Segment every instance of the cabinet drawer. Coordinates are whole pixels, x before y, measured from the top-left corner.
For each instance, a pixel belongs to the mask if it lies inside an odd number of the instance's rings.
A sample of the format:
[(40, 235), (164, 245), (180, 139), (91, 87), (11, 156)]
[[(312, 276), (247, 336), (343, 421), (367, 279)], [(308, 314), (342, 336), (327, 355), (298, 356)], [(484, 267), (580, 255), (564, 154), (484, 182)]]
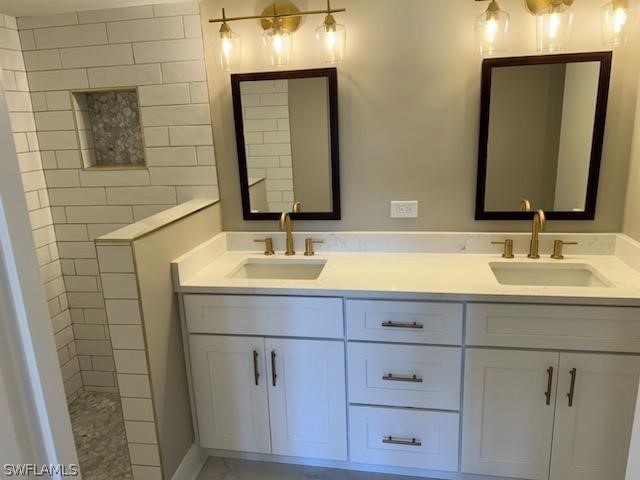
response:
[(618, 352), (640, 352), (640, 309), (628, 307), (591, 307), (540, 305), (469, 304), (467, 308), (467, 330), (466, 345), (585, 350), (611, 351)]
[(352, 462), (400, 467), (430, 469), (444, 471), (458, 471), (458, 461), (459, 417), (457, 413), (430, 412), (354, 406), (350, 408), (350, 449)]
[(446, 303), (375, 301), (362, 300), (346, 300), (346, 311), (349, 339), (391, 342), (460, 345), (462, 340), (463, 308), (462, 304)]
[(343, 326), (342, 299), (332, 298), (284, 297), (237, 296), (221, 295), (185, 295), (184, 300), (187, 328), (190, 333), (236, 334), (245, 335), (286, 336), (325, 338), (342, 338), (344, 334)]
[(459, 410), (460, 404), (461, 372), (461, 349), (453, 347), (433, 347), (355, 343), (348, 343), (350, 402), (355, 403), (449, 410)]

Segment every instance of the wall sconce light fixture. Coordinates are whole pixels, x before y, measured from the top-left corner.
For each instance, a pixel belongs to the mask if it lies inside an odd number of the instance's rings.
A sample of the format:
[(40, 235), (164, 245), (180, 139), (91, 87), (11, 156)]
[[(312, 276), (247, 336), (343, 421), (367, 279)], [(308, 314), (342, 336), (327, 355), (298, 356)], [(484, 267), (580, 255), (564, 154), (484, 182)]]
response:
[[(322, 52), (324, 61), (330, 63), (339, 63), (343, 61), (346, 53), (346, 28), (342, 25), (337, 23), (335, 19), (331, 13), (327, 13), (323, 25), (316, 29), (316, 39)], [(330, 0), (327, 0), (327, 11), (331, 11)]]
[(537, 47), (538, 51), (543, 52), (553, 52), (560, 51), (565, 49), (570, 35), (573, 19), (573, 14), (570, 8), (574, 0), (551, 0), (548, 6), (536, 15)]
[[(505, 11), (501, 10), (496, 0), (491, 0), (488, 7), (484, 13), (477, 18), (475, 25), (476, 37), (480, 53), (484, 55), (491, 55), (503, 51), (506, 47), (509, 25), (510, 15)], [(479, 2), (485, 0), (475, 0)]]
[[(572, 6), (575, 0), (524, 0), (525, 9), (536, 18), (537, 48), (539, 52), (554, 52), (566, 49), (571, 32), (573, 21)], [(490, 1), (488, 8), (475, 22), (476, 37), (479, 50), (483, 55), (488, 55), (505, 50), (510, 19), (509, 14), (499, 8), (496, 0), (474, 0), (478, 1)], [(620, 46), (626, 44), (631, 30), (635, 23), (635, 0), (611, 0), (601, 8), (601, 15), (603, 43), (610, 46)]]
[(239, 57), (241, 44), (240, 39), (232, 30), (226, 21), (225, 8), (222, 8), (223, 21), (219, 31), (220, 38), (219, 39), (219, 60), (221, 67), (225, 70), (230, 70)]
[(220, 31), (220, 54), (221, 66), (226, 69), (230, 69), (239, 51), (239, 38), (235, 36), (228, 25), (229, 22), (255, 19), (260, 20), (263, 30), (262, 42), (268, 53), (269, 61), (272, 65), (285, 65), (290, 63), (293, 43), (293, 34), (299, 27), (302, 16), (322, 14), (326, 15), (323, 25), (316, 30), (316, 37), (322, 50), (323, 57), (327, 62), (337, 63), (344, 59), (346, 47), (346, 30), (344, 26), (337, 24), (333, 16), (334, 13), (346, 12), (345, 8), (331, 8), (330, 0), (327, 0), (327, 8), (323, 10), (317, 10), (301, 11), (291, 3), (274, 4), (268, 7), (259, 15), (255, 15), (236, 17), (227, 17), (224, 8), (222, 18), (210, 19), (209, 23), (222, 23)]
[(280, 66), (290, 64), (293, 45), (293, 34), (299, 27), (301, 19), (299, 15), (300, 11), (295, 5), (288, 3), (278, 5), (274, 3), (263, 11), (261, 17), (261, 24), (264, 31), (262, 37), (263, 46), (265, 47), (268, 59), (271, 65)]
[(630, 28), (632, 11), (630, 0), (613, 0), (602, 7), (602, 18), (603, 40), (604, 45), (619, 46), (626, 44), (628, 37), (628, 32)]

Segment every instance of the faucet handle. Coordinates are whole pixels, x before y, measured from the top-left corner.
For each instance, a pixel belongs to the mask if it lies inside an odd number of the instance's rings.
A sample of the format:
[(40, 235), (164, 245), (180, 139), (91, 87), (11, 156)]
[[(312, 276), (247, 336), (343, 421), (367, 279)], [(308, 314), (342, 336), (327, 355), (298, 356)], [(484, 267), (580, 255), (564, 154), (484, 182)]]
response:
[(305, 241), (305, 251), (304, 255), (307, 256), (314, 256), (315, 254), (314, 248), (314, 244), (322, 244), (325, 242), (321, 240), (314, 240), (311, 238), (306, 238)]
[(568, 242), (560, 240), (555, 240), (554, 243), (553, 253), (551, 256), (552, 259), (560, 260), (564, 259), (563, 250), (563, 246), (566, 245), (576, 245), (579, 243), (577, 242)]
[(265, 248), (264, 255), (269, 256), (274, 255), (275, 253), (273, 245), (273, 239), (269, 237), (268, 238), (262, 239), (254, 239), (254, 242), (259, 243), (265, 243)]
[(504, 258), (510, 259), (514, 258), (513, 249), (513, 240), (511, 239), (507, 239), (503, 241), (492, 241), (491, 243), (495, 245), (504, 245), (504, 248), (502, 256)]

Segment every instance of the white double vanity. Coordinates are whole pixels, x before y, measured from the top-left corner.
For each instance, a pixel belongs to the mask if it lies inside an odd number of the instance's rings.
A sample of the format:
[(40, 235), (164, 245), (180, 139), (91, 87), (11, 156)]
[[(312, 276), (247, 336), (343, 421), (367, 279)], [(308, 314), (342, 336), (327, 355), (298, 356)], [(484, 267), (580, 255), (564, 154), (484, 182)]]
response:
[[(267, 257), (255, 251), (256, 233), (223, 233), (173, 262), (175, 284), (180, 300), (196, 427), (200, 445), (212, 454), (286, 462), (340, 466), (351, 469), (400, 473), (447, 479), (480, 479), (495, 476), (517, 479), (590, 480), (623, 480), (634, 415), (640, 368), (640, 249), (636, 243), (621, 235), (573, 235), (579, 244), (564, 260), (502, 259), (490, 242), (496, 234), (313, 234), (326, 242), (314, 257), (276, 255)], [(524, 252), (527, 235), (514, 234), (516, 252)], [(549, 251), (552, 234), (541, 238), (541, 253)], [(295, 247), (302, 246), (305, 235), (295, 235)], [(277, 252), (281, 251), (280, 234), (274, 234)]]

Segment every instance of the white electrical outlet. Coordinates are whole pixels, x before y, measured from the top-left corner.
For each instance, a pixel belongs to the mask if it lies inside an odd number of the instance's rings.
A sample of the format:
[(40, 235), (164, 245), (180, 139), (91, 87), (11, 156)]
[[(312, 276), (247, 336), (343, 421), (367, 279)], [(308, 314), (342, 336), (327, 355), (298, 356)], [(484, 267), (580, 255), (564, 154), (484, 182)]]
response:
[(391, 218), (418, 218), (418, 201), (391, 201), (390, 214)]

